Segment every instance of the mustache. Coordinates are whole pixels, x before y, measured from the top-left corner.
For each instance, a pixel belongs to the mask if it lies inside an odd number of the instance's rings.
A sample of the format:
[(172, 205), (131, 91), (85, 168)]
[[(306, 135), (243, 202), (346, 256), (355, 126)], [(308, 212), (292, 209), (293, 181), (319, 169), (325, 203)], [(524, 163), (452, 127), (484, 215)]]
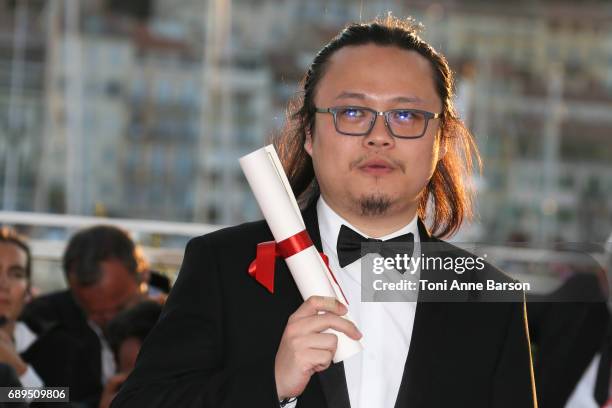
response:
[(365, 162), (371, 159), (381, 159), (388, 162), (395, 168), (399, 168), (402, 172), (402, 173), (406, 173), (406, 165), (401, 161), (384, 155), (378, 154), (367, 154), (361, 156), (354, 160), (349, 163), (349, 169), (352, 170), (355, 168), (359, 167)]

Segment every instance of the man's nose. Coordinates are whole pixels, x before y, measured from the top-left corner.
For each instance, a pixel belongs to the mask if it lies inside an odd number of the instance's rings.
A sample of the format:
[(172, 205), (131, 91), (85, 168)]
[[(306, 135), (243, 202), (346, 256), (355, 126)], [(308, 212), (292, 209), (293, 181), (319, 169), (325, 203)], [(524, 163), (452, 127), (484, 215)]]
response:
[(365, 147), (372, 148), (389, 148), (395, 145), (395, 139), (390, 132), (386, 125), (384, 115), (378, 115), (376, 119), (375, 123), (370, 133), (364, 137), (363, 142)]

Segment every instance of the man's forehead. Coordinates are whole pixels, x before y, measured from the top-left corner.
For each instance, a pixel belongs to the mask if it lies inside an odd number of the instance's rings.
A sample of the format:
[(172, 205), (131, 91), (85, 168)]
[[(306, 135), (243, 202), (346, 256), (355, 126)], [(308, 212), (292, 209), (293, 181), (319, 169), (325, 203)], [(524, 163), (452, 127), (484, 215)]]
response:
[[(367, 93), (356, 91), (348, 91), (344, 90), (339, 92), (337, 96), (333, 99), (338, 101), (352, 99), (365, 101), (373, 97)], [(423, 103), (424, 99), (418, 96), (414, 95), (401, 95), (397, 96), (389, 96), (386, 100), (390, 102), (405, 103)]]
[(78, 286), (82, 293), (90, 294), (94, 296), (105, 297), (121, 297), (127, 294), (131, 294), (138, 285), (134, 282), (106, 281), (102, 280), (92, 285), (84, 286)]
[(324, 93), (327, 100), (361, 100), (374, 99), (394, 103), (418, 103), (434, 102), (438, 96), (434, 85), (433, 72), (430, 62), (416, 51), (408, 50), (393, 46), (382, 46), (371, 44), (355, 46), (346, 46), (332, 54), (318, 85), (317, 94)]
[[(430, 62), (418, 52), (414, 50), (402, 48), (395, 45), (381, 45), (370, 43), (369, 44), (353, 45), (345, 46), (339, 49), (332, 54), (328, 60), (329, 65), (340, 64), (348, 64), (352, 67), (358, 65), (362, 62), (364, 68), (368, 68), (375, 73), (377, 68), (384, 64), (401, 68), (405, 67), (407, 63), (412, 66), (417, 67), (425, 72), (431, 72), (431, 67)], [(392, 54), (394, 58), (385, 58)], [(373, 65), (372, 60), (376, 62)]]
[(110, 280), (118, 280), (127, 278), (134, 279), (134, 275), (124, 263), (119, 260), (114, 258), (111, 258), (100, 262), (100, 269), (102, 273), (102, 278)]
[(134, 274), (130, 272), (128, 268), (119, 261), (115, 259), (101, 262), (100, 266), (101, 272), (100, 279), (94, 284), (86, 286), (79, 285), (77, 280), (72, 276), (73, 286), (79, 290), (80, 295), (93, 299), (99, 298), (103, 299), (129, 297), (138, 287), (138, 281)]

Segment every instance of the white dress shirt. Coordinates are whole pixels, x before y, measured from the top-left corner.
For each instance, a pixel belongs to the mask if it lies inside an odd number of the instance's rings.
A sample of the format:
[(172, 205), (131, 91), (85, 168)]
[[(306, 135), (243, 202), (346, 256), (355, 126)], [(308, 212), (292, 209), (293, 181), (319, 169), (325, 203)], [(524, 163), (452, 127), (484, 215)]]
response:
[(113, 353), (108, 343), (105, 338), (102, 330), (97, 324), (90, 320), (86, 321), (90, 327), (96, 334), (100, 342), (101, 350), (101, 380), (103, 385), (107, 383), (107, 382), (112, 376), (116, 374), (116, 365)]
[[(361, 262), (358, 260), (342, 268), (339, 266), (336, 246), (340, 228), (343, 224), (364, 236), (369, 236), (360, 231), (333, 211), (321, 197), (316, 205), (323, 252), (329, 257), (329, 265), (339, 282), (349, 303), (348, 309), (351, 316), (363, 335), (361, 342), (365, 350), (343, 361), (351, 408), (393, 408), (397, 397), (411, 340), (416, 306), (416, 302), (361, 302)], [(378, 239), (387, 240), (408, 233), (414, 233), (415, 247), (414, 256), (418, 257), (420, 237), (418, 231), (417, 216), (411, 222), (392, 233)]]
[[(37, 338), (36, 334), (32, 332), (26, 324), (20, 321), (16, 321), (13, 334), (15, 342), (15, 350), (20, 354), (24, 352), (35, 342)], [(25, 373), (18, 377), (23, 387), (43, 387), (44, 383), (43, 382), (33, 368), (28, 364)]]
[(597, 372), (599, 365), (599, 361), (601, 357), (601, 353), (597, 353), (586, 370), (567, 401), (565, 408), (598, 408), (599, 404), (595, 401), (594, 394), (594, 389), (597, 377)]

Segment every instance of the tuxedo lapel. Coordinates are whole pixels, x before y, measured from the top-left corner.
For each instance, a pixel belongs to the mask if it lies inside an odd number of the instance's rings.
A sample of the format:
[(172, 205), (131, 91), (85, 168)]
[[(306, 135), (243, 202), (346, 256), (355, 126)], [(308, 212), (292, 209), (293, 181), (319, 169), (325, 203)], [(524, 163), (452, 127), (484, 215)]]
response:
[[(458, 330), (469, 330), (471, 324), (460, 311), (461, 307), (449, 307), (448, 301), (465, 303), (468, 299), (468, 291), (455, 291), (450, 294), (446, 292), (439, 294), (435, 292), (425, 294), (419, 293), (411, 341), (397, 398), (395, 408), (428, 406), (427, 398), (435, 389), (435, 379), (445, 374), (439, 368), (445, 366), (446, 362), (453, 359), (456, 350), (447, 343), (448, 339), (456, 338)], [(419, 218), (418, 224), (421, 241), (421, 253), (431, 257), (439, 256), (443, 257), (456, 255), (451, 246), (431, 236)], [(453, 270), (434, 269), (422, 269), (420, 279), (425, 279), (431, 282), (441, 282), (445, 280), (449, 282), (458, 276)]]
[(435, 387), (434, 379), (440, 375), (439, 367), (443, 367), (443, 356), (441, 352), (442, 340), (448, 338), (447, 329), (447, 316), (442, 309), (440, 303), (418, 303), (409, 351), (407, 356), (395, 406), (395, 408), (412, 407), (420, 407), (425, 406), (418, 404), (415, 398), (421, 399), (421, 395), (428, 395), (432, 388), (424, 389), (418, 384), (423, 384), (422, 378), (429, 379), (425, 383)]
[[(442, 364), (438, 342), (446, 337), (447, 317), (441, 308), (439, 303), (423, 302), (418, 302), (416, 310), (410, 345), (396, 401), (395, 408), (399, 408), (411, 406), (420, 406), (415, 399), (420, 395), (429, 394), (429, 390), (421, 389), (414, 379), (421, 378), (428, 378), (432, 381), (438, 369)], [(420, 218), (418, 224), (421, 245), (421, 251), (434, 241)], [(428, 271), (421, 271), (420, 279), (436, 280), (436, 276)]]
[(467, 256), (468, 254), (445, 242), (431, 236), (420, 219), (418, 223), (421, 246), (421, 255), (422, 259), (441, 261), (439, 262), (422, 262), (421, 267), (420, 280), (426, 280), (431, 283), (446, 283), (446, 289), (426, 290), (419, 290), (418, 299), (419, 303), (440, 302), (464, 302), (468, 300), (470, 292), (466, 290), (451, 290), (450, 286), (453, 281), (472, 281), (474, 277), (473, 271), (466, 271), (460, 274), (456, 273), (451, 264), (447, 265), (447, 261), (452, 258), (463, 257)]
[(350, 403), (346, 381), (344, 366), (342, 362), (333, 364), (327, 369), (318, 373), (319, 381), (320, 381), (328, 408), (350, 408)]
[(320, 234), (318, 222), (318, 218), (316, 208), (316, 200), (303, 210), (302, 215), (306, 228), (313, 243), (319, 252), (322, 252), (322, 247)]

